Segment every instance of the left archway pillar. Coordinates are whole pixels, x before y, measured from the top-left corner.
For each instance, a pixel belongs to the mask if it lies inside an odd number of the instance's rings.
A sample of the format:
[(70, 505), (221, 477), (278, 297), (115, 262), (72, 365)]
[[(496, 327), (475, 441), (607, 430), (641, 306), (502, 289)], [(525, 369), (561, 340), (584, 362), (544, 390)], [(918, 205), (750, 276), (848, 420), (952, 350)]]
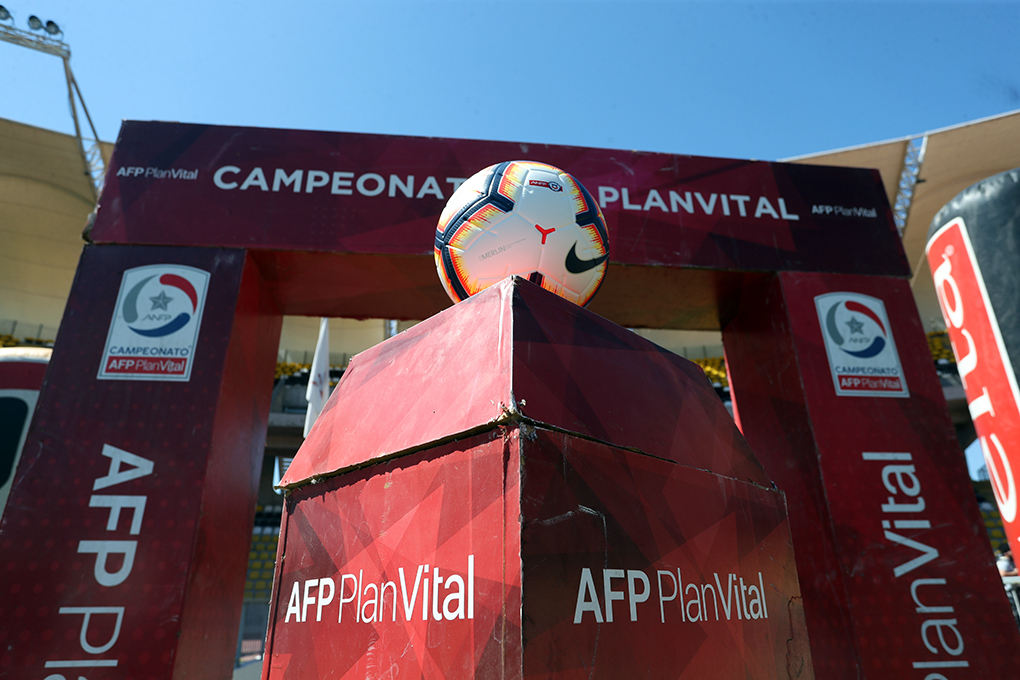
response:
[(0, 665), (19, 677), (52, 678), (228, 678), (234, 654), (282, 318), (249, 254), (240, 249), (88, 245), (84, 249), (0, 531), (4, 586), (0, 602)]

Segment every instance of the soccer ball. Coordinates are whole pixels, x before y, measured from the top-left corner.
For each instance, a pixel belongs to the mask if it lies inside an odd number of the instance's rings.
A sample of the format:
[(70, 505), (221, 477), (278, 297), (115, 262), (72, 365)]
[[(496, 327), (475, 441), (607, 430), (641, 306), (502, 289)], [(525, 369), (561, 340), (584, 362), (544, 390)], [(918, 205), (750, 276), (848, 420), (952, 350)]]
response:
[(511, 275), (519, 275), (581, 306), (586, 305), (598, 289), (605, 275), (609, 253), (608, 233), (603, 213), (586, 189), (571, 175), (553, 166), (532, 161), (508, 161), (485, 168), (464, 182), (450, 198), (438, 222), (434, 254), (439, 276), (446, 291), (456, 303)]

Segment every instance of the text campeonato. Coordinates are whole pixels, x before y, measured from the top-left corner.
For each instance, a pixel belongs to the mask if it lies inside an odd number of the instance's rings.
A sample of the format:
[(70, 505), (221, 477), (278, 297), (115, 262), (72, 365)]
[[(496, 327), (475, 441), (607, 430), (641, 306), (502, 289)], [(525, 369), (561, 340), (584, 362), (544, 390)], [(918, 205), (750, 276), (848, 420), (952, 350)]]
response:
[(112, 346), (109, 351), (110, 355), (125, 356), (159, 356), (182, 357), (190, 355), (190, 348), (186, 347), (119, 346)]
[[(257, 188), (262, 191), (278, 192), (289, 187), (295, 193), (311, 193), (316, 190), (328, 186), (331, 194), (340, 195), (352, 195), (355, 189), (361, 195), (372, 197), (380, 195), (388, 188), (388, 197), (395, 197), (398, 190), (406, 198), (431, 196), (440, 199), (446, 199), (435, 177), (428, 176), (415, 193), (415, 176), (409, 174), (404, 180), (396, 175), (389, 175), (389, 181), (381, 175), (374, 173), (361, 174), (355, 181), (355, 173), (343, 171), (328, 172), (319, 170), (294, 170), (290, 172), (277, 168), (273, 171), (271, 184), (262, 168), (256, 166), (239, 182), (242, 169), (236, 166), (223, 166), (214, 173), (213, 181), (218, 188), (225, 190)], [(467, 178), (446, 177), (445, 182), (451, 185), (451, 193), (455, 191)]]
[[(392, 173), (386, 177), (377, 173), (356, 174), (350, 171), (326, 171), (314, 169), (265, 169), (256, 167), (246, 170), (238, 166), (229, 165), (218, 168), (213, 175), (214, 185), (222, 190), (258, 190), (264, 192), (288, 191), (309, 194), (319, 191), (339, 195), (358, 194), (369, 197), (383, 196), (422, 199), (428, 197), (445, 201), (444, 187), (448, 184), (451, 195), (467, 179), (458, 177), (445, 177), (442, 181), (431, 175), (422, 180), (414, 175), (399, 176)], [(768, 218), (795, 221), (800, 219), (799, 215), (790, 212), (784, 198), (723, 193), (704, 193), (697, 191), (652, 189), (642, 196), (631, 196), (631, 189), (608, 186), (597, 186), (598, 200), (601, 208), (618, 207), (630, 211), (677, 213), (682, 211), (692, 215), (696, 212), (711, 216), (735, 216), (758, 219)]]

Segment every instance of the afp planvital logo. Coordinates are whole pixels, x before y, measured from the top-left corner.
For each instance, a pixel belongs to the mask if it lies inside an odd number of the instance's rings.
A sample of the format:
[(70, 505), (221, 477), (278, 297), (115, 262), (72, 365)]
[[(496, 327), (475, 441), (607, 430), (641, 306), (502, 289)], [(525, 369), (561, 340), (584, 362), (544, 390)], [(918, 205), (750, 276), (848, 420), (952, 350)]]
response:
[(204, 270), (178, 265), (165, 264), (139, 267), (125, 271), (123, 277), (98, 377), (102, 379), (159, 380), (188, 381), (190, 376), (210, 274)]
[(901, 363), (894, 342), (884, 304), (880, 299), (858, 293), (838, 292), (817, 296), (815, 303), (836, 392), (839, 396), (872, 396), (909, 397)]

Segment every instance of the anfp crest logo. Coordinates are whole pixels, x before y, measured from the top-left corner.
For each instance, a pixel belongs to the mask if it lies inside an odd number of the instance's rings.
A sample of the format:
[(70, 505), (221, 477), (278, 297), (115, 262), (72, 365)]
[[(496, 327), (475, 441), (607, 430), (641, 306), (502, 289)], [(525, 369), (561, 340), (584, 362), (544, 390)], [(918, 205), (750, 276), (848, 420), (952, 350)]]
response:
[(840, 396), (869, 396), (908, 397), (909, 393), (884, 304), (880, 299), (853, 292), (837, 292), (816, 296), (815, 303), (836, 392)]
[(144, 266), (126, 270), (123, 277), (99, 372), (98, 379), (162, 380), (189, 381), (210, 274), (206, 271), (186, 266), (165, 264)]

